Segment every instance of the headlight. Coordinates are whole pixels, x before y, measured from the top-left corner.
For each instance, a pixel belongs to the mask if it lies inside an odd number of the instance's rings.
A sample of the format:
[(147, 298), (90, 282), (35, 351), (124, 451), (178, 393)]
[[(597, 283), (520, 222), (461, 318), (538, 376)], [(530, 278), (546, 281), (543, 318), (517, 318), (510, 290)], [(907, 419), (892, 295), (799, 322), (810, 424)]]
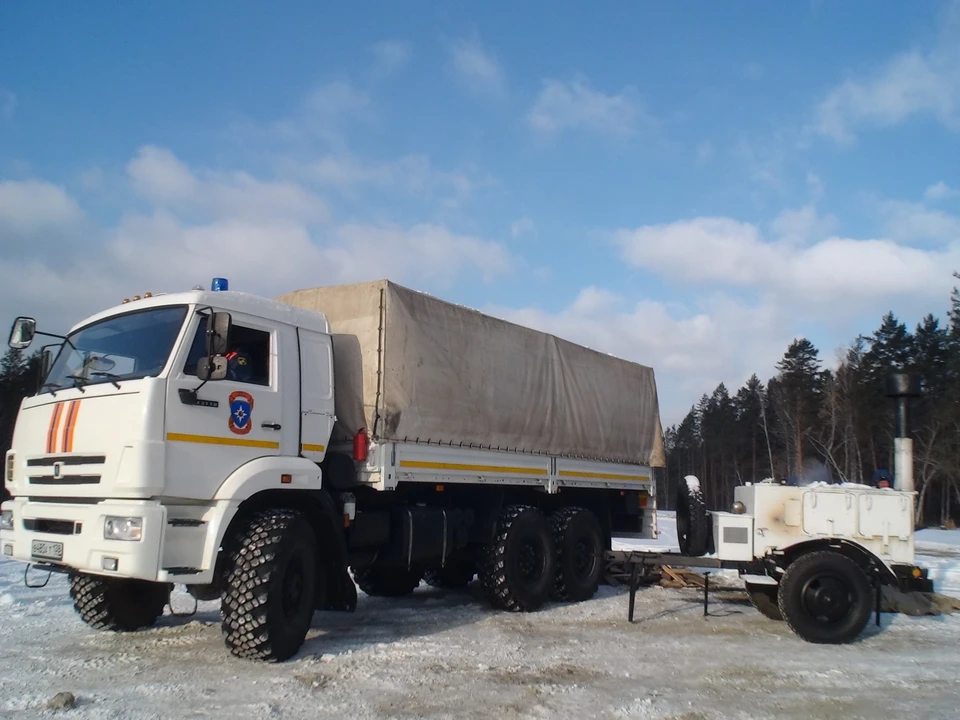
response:
[(15, 457), (14, 453), (9, 453), (6, 458), (6, 483), (14, 483), (14, 477)]
[(13, 512), (10, 510), (3, 510), (0, 514), (0, 530), (14, 530)]
[(142, 537), (142, 518), (138, 517), (111, 517), (109, 516), (105, 518), (104, 529), (104, 539), (130, 541), (139, 541)]

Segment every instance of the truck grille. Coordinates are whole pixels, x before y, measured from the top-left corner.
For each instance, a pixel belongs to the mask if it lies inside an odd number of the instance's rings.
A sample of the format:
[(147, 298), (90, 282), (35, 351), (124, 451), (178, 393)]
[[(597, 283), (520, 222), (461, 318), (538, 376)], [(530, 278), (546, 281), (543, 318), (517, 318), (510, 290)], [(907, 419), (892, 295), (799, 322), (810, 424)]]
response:
[(61, 535), (68, 535), (79, 534), (82, 528), (82, 524), (74, 521), (52, 519), (32, 518), (23, 520), (24, 527), (27, 531)]
[(49, 456), (27, 459), (27, 467), (51, 467), (58, 463), (65, 466), (80, 465), (87, 465), (104, 464), (106, 460), (105, 455), (72, 455), (60, 457), (54, 456)]
[(33, 476), (29, 478), (29, 483), (36, 485), (74, 485), (99, 484), (101, 479), (101, 475), (65, 475), (58, 478), (51, 476)]

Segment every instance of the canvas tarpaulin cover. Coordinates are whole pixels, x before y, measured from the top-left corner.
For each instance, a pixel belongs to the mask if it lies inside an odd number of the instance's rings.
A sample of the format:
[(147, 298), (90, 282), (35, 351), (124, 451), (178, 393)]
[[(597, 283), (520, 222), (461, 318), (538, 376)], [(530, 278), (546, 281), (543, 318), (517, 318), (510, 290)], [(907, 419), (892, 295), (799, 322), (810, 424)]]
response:
[(660, 467), (664, 465), (663, 441), (653, 369), (604, 354), (545, 333), (524, 327), (385, 281), (366, 283), (299, 290), (276, 298), (283, 303), (326, 314), (333, 333), (336, 422), (333, 441), (348, 440), (362, 427), (382, 441), (412, 441), (487, 448), (621, 462)]

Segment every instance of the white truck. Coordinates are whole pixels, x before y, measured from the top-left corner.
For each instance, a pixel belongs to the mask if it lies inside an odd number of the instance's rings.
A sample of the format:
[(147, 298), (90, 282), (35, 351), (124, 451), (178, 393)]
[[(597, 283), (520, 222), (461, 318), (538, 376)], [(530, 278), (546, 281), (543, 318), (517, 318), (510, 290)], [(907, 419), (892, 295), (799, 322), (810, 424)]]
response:
[[(533, 611), (549, 599), (580, 601), (594, 596), (612, 536), (656, 537), (654, 469), (665, 464), (653, 370), (382, 281), (296, 291), (272, 300), (233, 291), (218, 277), (209, 289), (133, 298), (81, 321), (48, 353), (42, 388), (21, 404), (3, 481), (13, 498), (2, 505), (0, 544), (3, 555), (46, 570), (68, 573), (75, 609), (92, 627), (127, 632), (152, 625), (162, 613), (174, 584), (184, 584), (197, 599), (221, 599), (222, 632), (230, 652), (246, 659), (285, 660), (300, 649), (316, 610), (354, 610), (357, 585), (371, 595), (399, 596), (411, 592), (423, 579), (440, 586), (464, 586), (478, 575), (490, 604), (509, 611)], [(9, 345), (26, 349), (39, 334), (35, 320), (21, 316), (12, 327)]]

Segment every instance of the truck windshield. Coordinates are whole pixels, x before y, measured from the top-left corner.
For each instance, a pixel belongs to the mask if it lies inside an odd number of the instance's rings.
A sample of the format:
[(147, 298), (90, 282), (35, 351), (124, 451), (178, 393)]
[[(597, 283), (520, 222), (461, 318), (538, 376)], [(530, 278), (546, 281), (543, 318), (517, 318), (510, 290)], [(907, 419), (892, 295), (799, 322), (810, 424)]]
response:
[(45, 382), (42, 392), (107, 382), (116, 382), (158, 375), (163, 370), (184, 321), (188, 309), (184, 306), (168, 306), (133, 312), (108, 318), (83, 327), (71, 334), (61, 348)]

